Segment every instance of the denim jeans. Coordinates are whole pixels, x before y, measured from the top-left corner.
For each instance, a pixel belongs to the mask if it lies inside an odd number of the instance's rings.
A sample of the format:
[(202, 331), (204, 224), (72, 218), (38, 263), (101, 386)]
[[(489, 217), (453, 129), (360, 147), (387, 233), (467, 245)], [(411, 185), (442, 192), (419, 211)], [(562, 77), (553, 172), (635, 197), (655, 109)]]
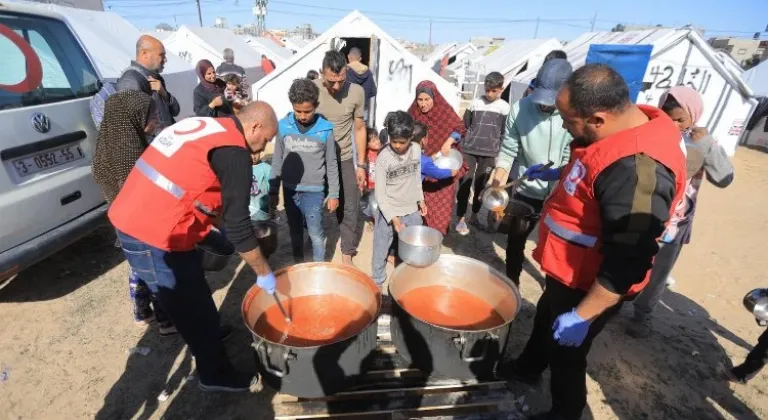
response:
[[(386, 273), (387, 257), (395, 235), (393, 223), (387, 223), (380, 210), (377, 215), (374, 227), (372, 266), (372, 278), (376, 284), (381, 285), (386, 281)], [(423, 221), (421, 214), (418, 211), (399, 218), (405, 226), (422, 225)]]
[(283, 191), (286, 213), (288, 220), (293, 256), (299, 262), (303, 262), (304, 258), (303, 240), (304, 226), (305, 222), (312, 245), (313, 255), (313, 261), (318, 262), (325, 261), (325, 244), (326, 236), (322, 225), (323, 213), (323, 206), (325, 197), (323, 192), (302, 192), (284, 188)]
[(220, 321), (216, 306), (212, 298), (210, 289), (206, 281), (199, 254), (195, 250), (181, 252), (167, 251), (156, 248), (126, 234), (118, 231), (118, 236), (129, 266), (147, 285), (156, 296), (168, 316), (174, 324), (178, 332), (187, 344), (196, 361), (196, 365), (202, 382), (211, 383), (234, 372), (219, 334)]

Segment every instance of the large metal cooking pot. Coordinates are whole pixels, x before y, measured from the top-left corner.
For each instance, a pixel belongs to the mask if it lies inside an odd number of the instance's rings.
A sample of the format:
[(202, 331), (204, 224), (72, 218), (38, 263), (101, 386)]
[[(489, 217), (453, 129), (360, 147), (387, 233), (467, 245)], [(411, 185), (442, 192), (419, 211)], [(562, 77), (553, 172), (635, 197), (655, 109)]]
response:
[(202, 260), (202, 266), (205, 271), (220, 271), (225, 268), (236, 251), (234, 247), (218, 229), (213, 228), (205, 238), (201, 242), (197, 244), (196, 249)]
[[(391, 322), (392, 340), (400, 354), (414, 366), (427, 373), (458, 379), (486, 378), (491, 377), (508, 336), (511, 322), (519, 312), (521, 299), (517, 288), (507, 277), (486, 264), (468, 257), (444, 254), (431, 266), (422, 269), (402, 264), (396, 268), (389, 280), (389, 293), (393, 300), (393, 316)], [(459, 289), (481, 299), (497, 312), (503, 320), (500, 324), (484, 329), (448, 328), (436, 325), (411, 315), (400, 303), (404, 295), (416, 289), (430, 286), (440, 286)]]
[[(333, 394), (351, 386), (362, 371), (363, 360), (377, 347), (377, 319), (381, 304), (381, 296), (378, 288), (369, 276), (352, 267), (327, 263), (305, 263), (278, 270), (275, 274), (277, 281), (277, 296), (286, 308), (290, 308), (288, 299), (306, 296), (329, 295), (339, 295), (360, 304), (370, 318), (370, 322), (354, 335), (318, 345), (294, 346), (267, 339), (268, 332), (255, 329), (258, 319), (270, 308), (276, 305), (275, 298), (257, 286), (252, 286), (242, 302), (242, 315), (247, 327), (252, 334), (257, 363), (264, 382), (277, 391), (305, 398), (316, 398)], [(302, 327), (296, 323), (296, 328)]]
[(415, 225), (405, 227), (398, 235), (398, 255), (406, 264), (417, 267), (426, 267), (437, 261), (441, 253), (441, 246), (443, 238), (442, 234), (438, 230), (425, 226)]
[(272, 254), (276, 251), (278, 243), (278, 227), (276, 222), (272, 220), (268, 220), (266, 221), (261, 221), (254, 223), (254, 231), (258, 241), (262, 254), (268, 256)]
[(759, 288), (753, 290), (746, 294), (743, 300), (743, 303), (746, 309), (755, 316), (757, 323), (762, 326), (768, 325), (768, 289), (764, 288)]

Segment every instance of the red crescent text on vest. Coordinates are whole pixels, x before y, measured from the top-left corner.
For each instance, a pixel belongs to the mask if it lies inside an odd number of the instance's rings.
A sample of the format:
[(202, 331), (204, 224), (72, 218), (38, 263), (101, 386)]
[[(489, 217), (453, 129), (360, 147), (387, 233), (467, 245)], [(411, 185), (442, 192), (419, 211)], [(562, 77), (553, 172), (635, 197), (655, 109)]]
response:
[(167, 157), (171, 157), (186, 143), (202, 139), (211, 135), (227, 131), (222, 125), (213, 118), (203, 117), (191, 117), (183, 120), (163, 130), (150, 145), (151, 146)]

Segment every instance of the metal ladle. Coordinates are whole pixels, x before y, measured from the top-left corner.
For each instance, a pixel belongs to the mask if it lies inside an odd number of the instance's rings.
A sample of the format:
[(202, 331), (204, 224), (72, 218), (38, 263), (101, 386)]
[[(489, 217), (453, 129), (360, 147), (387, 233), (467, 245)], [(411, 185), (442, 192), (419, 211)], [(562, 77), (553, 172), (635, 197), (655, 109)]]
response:
[(272, 295), (274, 298), (277, 305), (285, 319), (288, 326), (284, 330), (279, 343), (282, 344), (288, 336), (289, 330), (293, 325), (292, 321), (277, 295), (276, 291)]
[[(502, 186), (492, 187), (487, 187), (483, 192), (480, 199), (484, 207), (490, 211), (495, 212), (503, 212), (509, 202), (510, 195), (506, 190), (511, 187), (512, 189), (512, 193), (528, 178), (527, 174)], [(551, 161), (549, 162), (535, 172), (545, 171), (555, 164)]]

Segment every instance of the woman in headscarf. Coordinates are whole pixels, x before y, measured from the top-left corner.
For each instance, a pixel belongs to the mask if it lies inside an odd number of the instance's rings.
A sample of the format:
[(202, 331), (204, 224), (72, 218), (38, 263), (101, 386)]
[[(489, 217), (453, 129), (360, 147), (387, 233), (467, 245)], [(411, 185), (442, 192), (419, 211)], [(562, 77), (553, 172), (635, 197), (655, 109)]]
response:
[[(111, 95), (105, 103), (104, 116), (100, 126), (92, 166), (92, 173), (107, 202), (112, 204), (136, 162), (148, 146), (147, 135), (153, 133), (157, 122), (157, 115), (151, 96), (139, 91), (123, 91)], [(129, 287), (135, 321), (139, 324), (145, 325), (155, 319), (159, 322), (161, 335), (171, 335), (177, 331), (153, 297), (147, 285), (132, 270), (129, 274)]]
[(199, 61), (196, 66), (196, 72), (199, 78), (200, 82), (195, 88), (193, 94), (193, 109), (196, 115), (202, 117), (224, 117), (234, 115), (234, 110), (231, 103), (225, 97), (226, 83), (221, 79), (217, 77), (215, 69), (210, 61), (205, 59)]
[[(428, 132), (423, 144), (423, 153), (431, 157), (439, 152), (446, 154), (454, 147), (460, 150), (459, 142), (466, 133), (465, 124), (439, 92), (432, 81), (422, 81), (416, 87), (416, 97), (408, 111), (415, 121), (421, 122), (427, 126)], [(440, 231), (443, 235), (447, 234), (453, 212), (458, 180), (470, 170), (465, 161), (455, 177), (440, 181), (428, 178), (423, 185), (425, 200), (428, 210), (425, 220), (427, 225)]]
[(659, 250), (655, 258), (649, 283), (634, 301), (634, 318), (628, 332), (635, 337), (647, 337), (652, 331), (651, 315), (666, 288), (668, 278), (683, 246), (690, 243), (692, 224), (698, 193), (705, 175), (709, 182), (720, 188), (726, 188), (733, 180), (734, 169), (726, 152), (708, 132), (706, 128), (696, 125), (704, 110), (703, 100), (697, 91), (687, 86), (676, 86), (666, 91), (660, 98), (659, 106), (673, 121), (680, 131), (686, 148), (687, 182), (684, 198), (678, 204), (659, 243)]

